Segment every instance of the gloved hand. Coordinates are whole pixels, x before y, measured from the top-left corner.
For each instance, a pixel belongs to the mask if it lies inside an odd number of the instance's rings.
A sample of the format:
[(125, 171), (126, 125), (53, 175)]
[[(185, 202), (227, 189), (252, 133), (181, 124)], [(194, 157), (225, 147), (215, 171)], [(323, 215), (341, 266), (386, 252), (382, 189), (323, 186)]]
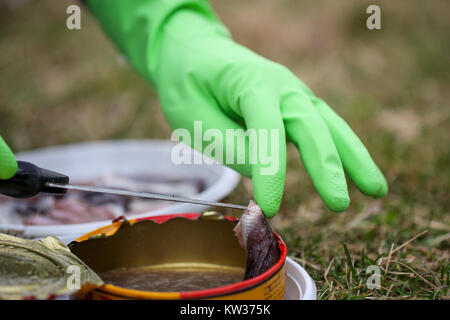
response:
[[(172, 129), (186, 128), (194, 137), (194, 121), (201, 120), (203, 133), (209, 129), (219, 130), (224, 140), (222, 152), (216, 152), (214, 157), (246, 176), (252, 178), (255, 199), (269, 218), (278, 211), (283, 194), (286, 169), (286, 140), (293, 142), (300, 152), (303, 163), (323, 201), (333, 211), (342, 211), (348, 208), (349, 200), (344, 170), (364, 194), (380, 198), (387, 193), (387, 182), (362, 143), (345, 122), (326, 103), (316, 96), (286, 68), (260, 56), (234, 42), (226, 29), (214, 15), (206, 0), (150, 0), (146, 1), (132, 0), (90, 0), (87, 4), (111, 37), (141, 74), (155, 85), (166, 117)], [(267, 141), (268, 154), (275, 150), (275, 155), (266, 162), (259, 158), (256, 164), (249, 163), (249, 149), (254, 150), (247, 137), (245, 146), (241, 148), (226, 138), (228, 129), (268, 129), (266, 140), (260, 130), (257, 141)], [(204, 152), (209, 143), (197, 144), (192, 139), (188, 144)], [(245, 152), (245, 164), (236, 164), (239, 152)], [(271, 140), (271, 133), (277, 130), (278, 136)]]
[(14, 155), (1, 136), (0, 137), (0, 179), (8, 179), (13, 177), (17, 171), (18, 167), (16, 160), (14, 156)]

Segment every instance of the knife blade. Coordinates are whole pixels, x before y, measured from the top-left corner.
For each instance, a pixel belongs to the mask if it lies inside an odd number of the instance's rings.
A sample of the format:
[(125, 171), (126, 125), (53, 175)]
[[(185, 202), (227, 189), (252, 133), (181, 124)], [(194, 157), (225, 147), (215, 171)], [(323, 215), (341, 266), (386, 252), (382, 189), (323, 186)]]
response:
[(18, 170), (13, 178), (5, 180), (0, 180), (0, 193), (11, 197), (24, 199), (33, 197), (41, 193), (56, 195), (64, 195), (69, 189), (90, 192), (105, 193), (118, 195), (170, 201), (188, 203), (216, 207), (220, 207), (245, 210), (247, 206), (194, 199), (153, 193), (139, 192), (134, 192), (126, 190), (91, 186), (69, 184), (69, 177), (63, 174), (45, 169), (39, 167), (31, 163), (23, 161), (18, 161)]
[(104, 193), (117, 195), (128, 196), (151, 199), (160, 200), (188, 203), (216, 207), (220, 207), (245, 210), (248, 208), (245, 206), (240, 205), (225, 203), (215, 202), (211, 201), (207, 201), (196, 199), (192, 199), (181, 197), (153, 193), (141, 192), (135, 192), (124, 190), (109, 188), (98, 187), (68, 184), (62, 184), (47, 182), (46, 186), (50, 188), (56, 188), (74, 190), (89, 192)]

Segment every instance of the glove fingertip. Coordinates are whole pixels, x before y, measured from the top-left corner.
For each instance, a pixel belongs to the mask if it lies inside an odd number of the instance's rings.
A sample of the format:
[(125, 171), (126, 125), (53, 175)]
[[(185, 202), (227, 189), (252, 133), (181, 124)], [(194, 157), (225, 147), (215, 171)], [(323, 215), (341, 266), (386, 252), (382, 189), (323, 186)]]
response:
[(18, 169), (18, 165), (16, 161), (14, 160), (13, 160), (4, 165), (1, 166), (0, 171), (0, 179), (2, 179), (3, 180), (12, 178), (16, 173)]
[(323, 180), (319, 179), (320, 183), (315, 185), (318, 192), (321, 198), (330, 211), (337, 212), (342, 212), (349, 208), (350, 203), (350, 199), (347, 187), (345, 176), (343, 170), (339, 168), (340, 169), (335, 170), (335, 174), (330, 176), (328, 180)]
[(373, 192), (370, 193), (370, 195), (376, 198), (382, 198), (386, 196), (388, 192), (388, 185), (386, 181), (383, 176), (383, 179), (374, 184)]
[(277, 214), (279, 210), (280, 204), (268, 203), (261, 202), (260, 206), (265, 216), (269, 219), (273, 217)]
[(341, 197), (333, 199), (333, 200), (326, 203), (327, 206), (331, 211), (339, 213), (344, 211), (347, 210), (350, 204), (350, 199), (347, 195), (347, 197)]
[(357, 186), (363, 194), (376, 198), (382, 198), (386, 196), (388, 192), (388, 185), (384, 176), (379, 169), (375, 167), (372, 171), (371, 175), (359, 176), (354, 180)]
[(258, 179), (254, 179), (254, 192), (255, 199), (257, 203), (261, 208), (264, 214), (267, 218), (271, 218), (276, 215), (279, 210), (283, 194), (284, 186), (282, 182), (276, 180), (269, 184), (260, 184), (255, 181)]
[(14, 155), (11, 150), (6, 144), (0, 136), (0, 179), (9, 179), (13, 177), (16, 173), (18, 169), (18, 165)]

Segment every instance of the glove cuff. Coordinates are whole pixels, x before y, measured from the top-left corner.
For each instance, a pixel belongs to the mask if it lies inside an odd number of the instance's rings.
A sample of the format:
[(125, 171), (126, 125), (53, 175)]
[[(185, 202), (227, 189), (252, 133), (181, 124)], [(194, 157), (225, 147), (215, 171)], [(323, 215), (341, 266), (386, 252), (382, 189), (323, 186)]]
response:
[[(105, 31), (113, 41), (122, 53), (126, 55), (129, 60), (142, 76), (153, 84), (155, 83), (154, 74), (155, 69), (158, 63), (158, 56), (161, 54), (160, 49), (160, 45), (166, 31), (168, 22), (180, 12), (187, 10), (200, 15), (217, 30), (220, 30), (222, 34), (229, 36), (229, 32), (223, 25), (214, 13), (208, 0), (150, 0), (146, 1), (138, 0), (87, 0), (86, 4), (90, 11), (98, 20)], [(191, 29), (187, 21), (184, 26), (185, 31)], [(172, 32), (184, 33), (183, 29), (179, 30), (172, 30)], [(182, 20), (177, 25), (183, 24)]]

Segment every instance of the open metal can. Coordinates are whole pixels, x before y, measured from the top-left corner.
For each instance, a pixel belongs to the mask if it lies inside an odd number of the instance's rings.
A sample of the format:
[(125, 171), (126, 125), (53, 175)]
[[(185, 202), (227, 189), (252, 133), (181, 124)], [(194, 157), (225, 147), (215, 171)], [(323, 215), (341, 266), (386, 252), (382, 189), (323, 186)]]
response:
[[(276, 234), (281, 254), (276, 264), (259, 276), (242, 281), (246, 262), (246, 252), (239, 244), (233, 231), (238, 219), (229, 217), (213, 212), (207, 212), (202, 214), (196, 213), (166, 215), (130, 220), (120, 219), (107, 226), (100, 228), (81, 237), (69, 244), (69, 249), (101, 277), (105, 283), (91, 291), (86, 298), (95, 299), (241, 299), (280, 300), (285, 299), (285, 265), (287, 250), (284, 241)], [(240, 270), (238, 282), (196, 290), (174, 290), (170, 292), (162, 290), (143, 290), (120, 285), (108, 281), (102, 275), (111, 270), (147, 267), (172, 270), (175, 268), (189, 270)]]

